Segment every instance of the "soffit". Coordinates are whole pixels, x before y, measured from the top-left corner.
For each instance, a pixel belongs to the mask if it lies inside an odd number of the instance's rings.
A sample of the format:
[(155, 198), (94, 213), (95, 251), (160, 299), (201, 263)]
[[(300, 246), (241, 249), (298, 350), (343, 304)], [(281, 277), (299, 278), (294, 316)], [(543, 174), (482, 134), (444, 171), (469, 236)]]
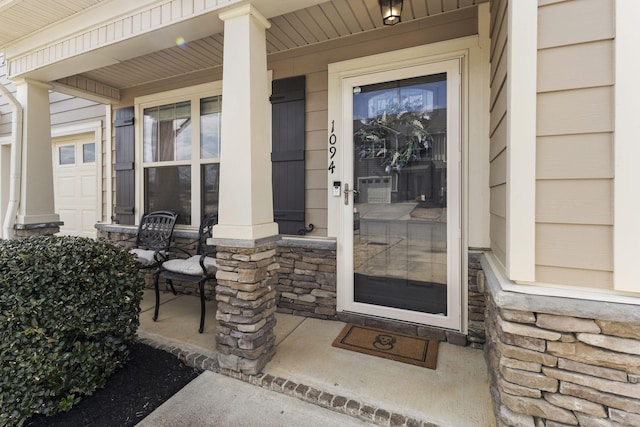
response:
[(61, 21), (100, 3), (106, 0), (0, 0), (0, 47), (20, 39), (54, 23)]
[[(74, 75), (73, 70), (77, 68), (73, 61), (68, 61), (68, 65), (60, 64), (57, 76), (78, 77), (115, 90), (123, 89), (222, 66), (224, 37), (220, 27), (204, 15), (203, 17), (161, 30), (115, 46), (105, 47), (102, 52), (96, 49), (96, 68)], [(266, 31), (267, 49), (269, 54), (282, 52), (379, 29), (382, 25), (378, 0), (332, 0), (324, 2), (312, 0), (250, 0), (271, 21), (271, 28)], [(44, 28), (57, 25), (66, 20), (74, 20), (82, 12), (111, 0), (0, 0), (0, 46), (22, 40)], [(403, 23), (477, 5), (489, 0), (405, 0), (402, 15)], [(185, 44), (166, 48), (170, 43), (164, 43), (164, 48), (152, 49), (152, 45), (160, 38), (172, 37), (174, 41), (182, 33), (187, 39)], [(188, 33), (198, 36), (191, 39), (187, 38)], [(152, 0), (145, 0), (140, 3), (152, 3)]]
[[(333, 0), (323, 3), (270, 18), (271, 26), (266, 35), (268, 55), (374, 30), (383, 27), (380, 15), (378, 0)], [(83, 73), (84, 77), (121, 89), (222, 66), (224, 37), (221, 32), (197, 40), (189, 41), (182, 47), (176, 46), (98, 69)], [(483, 3), (489, 0), (405, 0), (402, 15), (403, 22), (424, 18)]]

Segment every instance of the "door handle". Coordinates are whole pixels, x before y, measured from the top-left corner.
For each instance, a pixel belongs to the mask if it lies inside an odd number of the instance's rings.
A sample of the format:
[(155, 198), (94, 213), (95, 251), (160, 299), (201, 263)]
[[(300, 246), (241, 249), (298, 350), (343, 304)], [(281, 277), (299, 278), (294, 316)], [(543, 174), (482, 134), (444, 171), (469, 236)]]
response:
[(349, 203), (349, 193), (353, 193), (354, 195), (359, 194), (359, 191), (354, 189), (350, 190), (349, 188), (349, 184), (347, 183), (345, 183), (344, 192), (344, 201), (345, 205), (348, 205)]

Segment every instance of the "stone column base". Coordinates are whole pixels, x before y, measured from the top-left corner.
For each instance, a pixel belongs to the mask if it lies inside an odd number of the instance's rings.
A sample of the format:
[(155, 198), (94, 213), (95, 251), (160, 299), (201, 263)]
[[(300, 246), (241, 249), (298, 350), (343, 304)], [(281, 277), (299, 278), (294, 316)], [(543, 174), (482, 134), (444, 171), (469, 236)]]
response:
[(216, 275), (217, 283), (216, 290), (217, 310), (216, 317), (219, 323), (216, 335), (216, 347), (219, 352), (219, 365), (221, 369), (253, 375), (260, 372), (275, 353), (275, 335), (273, 330), (275, 325), (277, 268), (275, 241), (251, 247), (218, 246), (216, 255), (219, 269)]
[(60, 231), (60, 226), (65, 224), (62, 222), (52, 222), (50, 223), (24, 224), (15, 224), (14, 227), (15, 232), (14, 237), (18, 239), (29, 238), (27, 237), (38, 236), (54, 235)]

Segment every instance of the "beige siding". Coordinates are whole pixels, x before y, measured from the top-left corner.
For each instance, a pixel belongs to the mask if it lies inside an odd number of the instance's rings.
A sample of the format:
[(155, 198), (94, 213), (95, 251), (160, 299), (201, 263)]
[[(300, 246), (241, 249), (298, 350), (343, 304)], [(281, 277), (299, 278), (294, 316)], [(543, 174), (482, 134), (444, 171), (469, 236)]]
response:
[(598, 132), (611, 132), (613, 128), (613, 86), (600, 86), (596, 87), (542, 93), (538, 94), (537, 103), (537, 136), (593, 133)]
[(538, 54), (537, 73), (537, 92), (545, 92), (610, 85), (614, 84), (614, 47), (612, 39), (580, 44), (540, 50)]
[(539, 22), (538, 41), (539, 49), (583, 43), (598, 40), (606, 40), (614, 37), (614, 0), (576, 0), (555, 3), (540, 7), (538, 15)]
[(542, 283), (561, 283), (565, 285), (583, 287), (607, 289), (611, 287), (613, 282), (613, 273), (609, 271), (588, 270), (568, 268), (558, 267), (536, 266), (536, 281)]
[(554, 224), (536, 224), (536, 258), (540, 266), (549, 266), (589, 270), (612, 271), (613, 263), (612, 227), (596, 225)]
[(613, 124), (614, 44), (613, 0), (581, 0), (560, 2), (540, 1), (538, 21), (537, 108), (536, 198), (536, 282), (609, 289), (612, 285), (613, 173), (613, 147), (612, 140)]
[(490, 234), (491, 248), (498, 259), (506, 266), (506, 218), (507, 156), (507, 137), (506, 128), (507, 102), (506, 84), (507, 80), (507, 17), (506, 12), (507, 0), (496, 0), (491, 3), (491, 27), (490, 32), (492, 45), (490, 59), (491, 63), (490, 98), (490, 197)]
[[(613, 179), (613, 148), (612, 133), (592, 133), (590, 134), (556, 135), (537, 138), (536, 169), (537, 180), (554, 179)], [(576, 161), (576, 153), (580, 153), (580, 161)]]
[(586, 224), (613, 225), (612, 180), (595, 180), (583, 179), (581, 180), (538, 180), (536, 188), (536, 219), (538, 223)]

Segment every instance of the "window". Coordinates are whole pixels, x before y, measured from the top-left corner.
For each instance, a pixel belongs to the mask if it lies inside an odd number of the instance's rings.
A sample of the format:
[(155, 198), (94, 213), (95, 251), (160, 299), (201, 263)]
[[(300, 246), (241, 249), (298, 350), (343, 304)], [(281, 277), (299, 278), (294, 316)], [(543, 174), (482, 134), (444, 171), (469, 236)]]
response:
[(142, 158), (142, 173), (140, 179), (143, 188), (140, 193), (145, 212), (160, 210), (169, 210), (179, 213), (178, 224), (198, 226), (203, 215), (218, 212), (218, 192), (220, 147), (221, 87), (217, 90), (210, 85), (202, 85), (190, 89), (154, 95), (137, 99), (138, 113), (141, 117), (142, 126), (137, 132), (142, 138), (142, 148), (138, 158)]
[(75, 165), (75, 145), (68, 145), (66, 146), (59, 146), (59, 165)]
[(84, 144), (83, 145), (83, 163), (95, 163), (95, 143), (86, 143)]

